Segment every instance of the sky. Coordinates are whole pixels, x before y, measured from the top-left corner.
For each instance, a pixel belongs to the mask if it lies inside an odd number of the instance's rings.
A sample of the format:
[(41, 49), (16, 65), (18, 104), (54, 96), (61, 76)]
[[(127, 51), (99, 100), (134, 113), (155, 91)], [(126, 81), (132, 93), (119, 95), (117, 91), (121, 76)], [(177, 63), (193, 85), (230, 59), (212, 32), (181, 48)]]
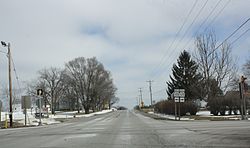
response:
[[(12, 55), (19, 81), (22, 88), (29, 80), (35, 80), (38, 75), (37, 71), (44, 68), (55, 67), (63, 68), (65, 63), (77, 57), (82, 56), (88, 58), (95, 57), (102, 62), (107, 70), (111, 71), (116, 87), (118, 88), (117, 95), (120, 99), (119, 105), (123, 105), (130, 108), (136, 105), (139, 94), (139, 88), (142, 88), (143, 99), (146, 105), (150, 104), (148, 80), (152, 80), (153, 100), (159, 101), (166, 98), (166, 81), (168, 81), (172, 66), (176, 61), (181, 51), (186, 50), (193, 54), (195, 50), (194, 42), (195, 36), (204, 33), (205, 29), (214, 31), (219, 44), (244, 22), (250, 17), (250, 13), (249, 8), (250, 4), (249, 0), (169, 0), (21, 0), (0, 0), (0, 40), (12, 43), (11, 44)], [(249, 57), (250, 49), (250, 31), (247, 32), (232, 45), (232, 54), (237, 59), (237, 63), (240, 69)], [(7, 58), (4, 52), (8, 50), (1, 46), (0, 49), (0, 94), (3, 94), (3, 90), (7, 87)], [(229, 44), (239, 37), (245, 31), (250, 28), (250, 20), (232, 37), (228, 40)], [(17, 82), (13, 73), (14, 78), (13, 82), (15, 87), (17, 87)]]

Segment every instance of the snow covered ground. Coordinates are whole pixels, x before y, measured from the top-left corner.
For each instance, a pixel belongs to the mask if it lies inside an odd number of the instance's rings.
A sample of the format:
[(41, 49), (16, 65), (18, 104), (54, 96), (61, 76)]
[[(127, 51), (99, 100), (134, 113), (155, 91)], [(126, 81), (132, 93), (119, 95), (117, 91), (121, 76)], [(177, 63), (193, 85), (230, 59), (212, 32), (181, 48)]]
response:
[[(196, 113), (196, 116), (201, 117), (208, 117), (205, 119), (214, 118), (212, 119), (218, 118), (222, 118), (232, 120), (241, 120), (241, 116), (239, 115), (228, 115), (228, 113), (227, 111), (225, 116), (215, 116), (212, 114), (210, 114), (210, 111), (200, 111)], [(171, 115), (159, 114), (160, 113), (147, 112), (150, 114), (154, 114), (160, 117), (167, 118), (165, 119), (175, 120), (175, 116)], [(191, 115), (190, 117), (186, 116), (184, 116), (186, 117), (182, 117), (181, 120), (183, 121), (194, 120)], [(247, 119), (250, 120), (250, 118)]]
[[(54, 115), (49, 114), (49, 118), (42, 118), (42, 122), (44, 125), (60, 123), (60, 121), (55, 120), (58, 119), (67, 119), (74, 118), (75, 115), (75, 118), (84, 117), (89, 117), (100, 114), (104, 114), (110, 112), (112, 112), (112, 110), (104, 110), (102, 111), (96, 112), (88, 114), (84, 114), (76, 115), (77, 111), (71, 112), (58, 112)], [(27, 125), (38, 125), (39, 121), (39, 118), (35, 118), (35, 116), (34, 111), (32, 114), (30, 110), (28, 110), (27, 113)], [(25, 116), (22, 111), (21, 113), (20, 111), (18, 112), (13, 112), (13, 120), (16, 122), (20, 123), (25, 124)], [(4, 121), (6, 118), (6, 112), (2, 112), (1, 115), (1, 121)], [(9, 117), (7, 114), (7, 119), (9, 119)]]
[[(150, 112), (147, 113), (152, 114), (159, 116), (160, 117), (161, 117), (171, 120), (175, 120), (175, 116), (171, 115), (162, 114)], [(194, 120), (194, 119), (187, 118), (185, 117), (181, 117), (180, 119), (181, 121), (185, 121)], [(178, 120), (178, 117), (177, 118)]]

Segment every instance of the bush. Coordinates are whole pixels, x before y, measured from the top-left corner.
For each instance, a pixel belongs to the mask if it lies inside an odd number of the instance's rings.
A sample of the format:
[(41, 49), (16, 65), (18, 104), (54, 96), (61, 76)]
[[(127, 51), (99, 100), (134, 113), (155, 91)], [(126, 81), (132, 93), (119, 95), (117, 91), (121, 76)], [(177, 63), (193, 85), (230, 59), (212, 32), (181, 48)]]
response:
[[(165, 100), (163, 101), (157, 102), (154, 109), (156, 112), (170, 115), (174, 115), (175, 113), (175, 104), (173, 100)], [(186, 101), (186, 102), (180, 104), (181, 108), (181, 116), (186, 115), (188, 113), (190, 113), (190, 115), (195, 115), (197, 113), (198, 109), (198, 108), (194, 103), (190, 101)], [(178, 103), (176, 104), (177, 108), (177, 114), (179, 114), (178, 109), (179, 105)]]
[(226, 111), (229, 111), (229, 115), (231, 115), (233, 111), (236, 115), (239, 109), (240, 111), (240, 102), (239, 93), (231, 91), (224, 96), (217, 96), (213, 97), (208, 100), (208, 108), (213, 115), (218, 115), (220, 112), (220, 115), (225, 115)]

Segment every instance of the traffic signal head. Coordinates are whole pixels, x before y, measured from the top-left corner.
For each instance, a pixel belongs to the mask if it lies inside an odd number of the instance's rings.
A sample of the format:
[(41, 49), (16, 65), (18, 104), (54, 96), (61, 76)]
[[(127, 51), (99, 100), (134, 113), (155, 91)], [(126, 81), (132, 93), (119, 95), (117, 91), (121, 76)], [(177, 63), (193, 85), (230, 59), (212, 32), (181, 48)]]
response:
[(243, 76), (241, 76), (240, 81), (241, 83), (245, 83), (244, 82), (247, 78)]

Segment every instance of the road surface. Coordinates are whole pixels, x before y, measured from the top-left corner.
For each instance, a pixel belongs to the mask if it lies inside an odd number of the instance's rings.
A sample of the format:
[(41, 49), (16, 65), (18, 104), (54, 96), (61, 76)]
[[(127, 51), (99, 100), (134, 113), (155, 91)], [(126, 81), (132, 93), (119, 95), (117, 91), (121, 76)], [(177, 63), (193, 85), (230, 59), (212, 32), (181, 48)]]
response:
[(185, 121), (179, 121), (155, 120), (137, 113), (129, 111), (116, 111), (108, 114), (85, 118), (81, 118), (68, 122), (60, 124), (39, 127), (12, 129), (4, 129), (0, 130), (0, 148), (78, 148), (153, 148), (176, 147), (250, 147), (250, 121)]

